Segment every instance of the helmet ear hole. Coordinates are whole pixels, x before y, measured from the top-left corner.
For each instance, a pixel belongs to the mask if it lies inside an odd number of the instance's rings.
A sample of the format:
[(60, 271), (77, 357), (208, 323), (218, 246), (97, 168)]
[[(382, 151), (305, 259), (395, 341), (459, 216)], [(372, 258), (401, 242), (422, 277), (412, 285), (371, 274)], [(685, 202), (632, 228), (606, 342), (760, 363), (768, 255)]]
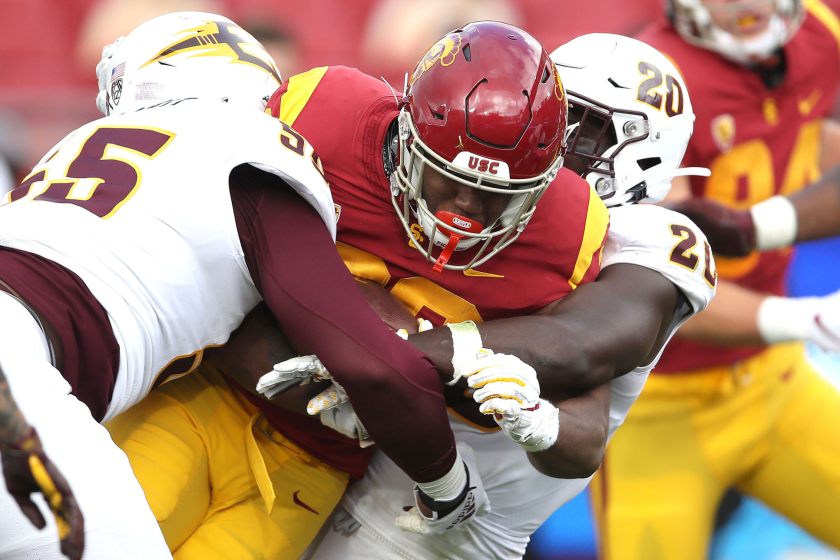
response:
[(649, 158), (644, 158), (636, 161), (637, 163), (641, 169), (641, 170), (645, 171), (655, 166), (660, 164), (662, 160), (658, 157), (651, 157)]

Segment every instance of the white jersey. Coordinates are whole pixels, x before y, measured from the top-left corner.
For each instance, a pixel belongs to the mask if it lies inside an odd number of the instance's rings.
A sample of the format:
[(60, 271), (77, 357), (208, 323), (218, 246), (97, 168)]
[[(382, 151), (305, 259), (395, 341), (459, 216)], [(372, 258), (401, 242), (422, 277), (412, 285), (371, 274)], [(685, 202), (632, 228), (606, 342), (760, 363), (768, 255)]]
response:
[[(364, 479), (350, 487), (341, 504), (388, 548), (411, 560), (432, 560), (441, 559), (472, 560), (477, 558), (518, 559), (523, 555), (531, 534), (556, 510), (583, 490), (591, 479), (557, 479), (543, 475), (531, 466), (525, 452), (502, 432), (486, 433), (450, 417), (456, 440), (466, 443), (473, 449), (492, 512), (442, 536), (426, 536), (402, 532), (394, 525), (394, 518), (401, 514), (404, 506), (413, 505), (412, 481), (381, 452), (376, 451)], [(683, 322), (706, 307), (714, 294), (714, 263), (705, 261), (704, 248), (705, 238), (699, 228), (682, 215), (659, 207), (646, 205), (611, 208), (611, 225), (604, 251), (602, 267), (623, 263), (640, 265), (662, 273), (683, 292), (688, 303), (679, 309), (668, 334), (669, 339)], [(624, 421), (631, 406), (640, 394), (650, 371), (658, 360), (658, 356), (652, 362), (612, 381), (609, 428), (609, 438)], [(316, 559), (326, 558), (335, 551), (318, 551), (312, 556)], [(704, 276), (704, 266), (709, 266), (710, 283)], [(679, 244), (679, 254), (673, 254)]]
[(88, 123), (67, 137), (43, 159), (30, 177), (35, 180), (25, 197), (0, 207), (0, 245), (34, 253), (58, 263), (78, 275), (107, 312), (120, 350), (119, 370), (105, 422), (140, 400), (149, 392), (160, 372), (179, 358), (188, 370), (190, 358), (197, 367), (204, 348), (223, 344), (261, 298), (249, 274), (237, 232), (227, 178), (234, 167), (247, 163), (282, 177), (318, 210), (334, 238), (335, 216), (331, 195), (308, 145), (292, 130), (266, 114), (221, 103), (187, 99)]

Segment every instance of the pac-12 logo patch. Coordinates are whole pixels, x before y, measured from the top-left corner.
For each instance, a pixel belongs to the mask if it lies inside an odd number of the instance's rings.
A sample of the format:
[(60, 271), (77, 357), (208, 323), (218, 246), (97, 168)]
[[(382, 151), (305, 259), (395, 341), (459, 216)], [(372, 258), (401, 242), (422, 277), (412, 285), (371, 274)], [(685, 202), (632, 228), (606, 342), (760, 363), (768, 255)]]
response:
[(338, 223), (341, 213), (342, 208), (339, 204), (334, 204), (335, 214), (335, 222)]
[(460, 50), (462, 39), (459, 33), (451, 33), (440, 40), (431, 47), (423, 56), (416, 66), (410, 80), (411, 86), (418, 79), (439, 60), (442, 66), (447, 66), (452, 64)]
[(712, 136), (719, 150), (723, 153), (728, 153), (733, 147), (735, 143), (735, 122), (733, 116), (729, 114), (723, 114), (713, 119), (711, 123), (711, 128)]
[(110, 92), (110, 96), (113, 102), (113, 106), (117, 106), (119, 104), (121, 97), (123, 85), (123, 79), (125, 68), (125, 63), (123, 62), (113, 68), (111, 72), (110, 83), (111, 88)]

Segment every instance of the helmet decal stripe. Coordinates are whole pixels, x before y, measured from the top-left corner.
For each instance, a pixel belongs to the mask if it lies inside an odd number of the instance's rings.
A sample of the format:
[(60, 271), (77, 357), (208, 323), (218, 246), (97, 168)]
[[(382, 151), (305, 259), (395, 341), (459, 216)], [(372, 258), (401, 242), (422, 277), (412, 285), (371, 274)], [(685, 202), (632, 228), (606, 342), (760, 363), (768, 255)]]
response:
[(177, 54), (196, 51), (193, 56), (218, 56), (232, 58), (231, 63), (239, 63), (248, 64), (262, 69), (274, 77), (278, 85), (282, 82), (278, 71), (270, 61), (270, 58), (266, 52), (266, 59), (253, 55), (243, 49), (243, 45), (265, 52), (263, 47), (240, 28), (227, 22), (206, 21), (204, 25), (182, 31), (193, 35), (181, 39), (168, 46), (141, 66), (140, 68), (162, 61)]

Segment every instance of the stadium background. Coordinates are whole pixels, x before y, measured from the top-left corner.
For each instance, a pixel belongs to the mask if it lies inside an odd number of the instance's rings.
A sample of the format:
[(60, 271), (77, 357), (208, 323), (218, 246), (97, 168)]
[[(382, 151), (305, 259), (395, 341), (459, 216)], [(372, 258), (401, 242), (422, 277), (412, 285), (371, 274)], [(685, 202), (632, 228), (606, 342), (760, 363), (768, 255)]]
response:
[[(396, 89), (402, 88), (403, 78), (428, 46), (449, 30), (474, 19), (495, 19), (517, 24), (535, 35), (550, 51), (577, 35), (593, 32), (616, 32), (630, 35), (661, 14), (661, 0), (309, 0), (298, 2), (262, 0), (41, 0), (0, 0), (0, 188), (4, 191), (18, 183), (49, 148), (77, 126), (101, 116), (93, 104), (98, 90), (93, 70), (100, 57), (101, 48), (146, 19), (171, 11), (198, 10), (224, 14), (246, 28), (268, 47), (285, 78), (316, 66), (344, 64), (387, 79)], [(711, 555), (714, 560), (840, 560), (840, 552), (827, 549), (754, 500), (734, 501), (724, 514)], [(596, 558), (594, 530), (586, 494), (563, 507), (535, 534), (529, 552), (530, 559), (592, 559)], [(840, 239), (799, 246), (789, 281), (791, 295), (824, 295), (840, 288)], [(813, 358), (834, 381), (840, 383), (840, 359), (812, 350)], [(835, 11), (840, 10), (840, 0), (823, 0)]]

